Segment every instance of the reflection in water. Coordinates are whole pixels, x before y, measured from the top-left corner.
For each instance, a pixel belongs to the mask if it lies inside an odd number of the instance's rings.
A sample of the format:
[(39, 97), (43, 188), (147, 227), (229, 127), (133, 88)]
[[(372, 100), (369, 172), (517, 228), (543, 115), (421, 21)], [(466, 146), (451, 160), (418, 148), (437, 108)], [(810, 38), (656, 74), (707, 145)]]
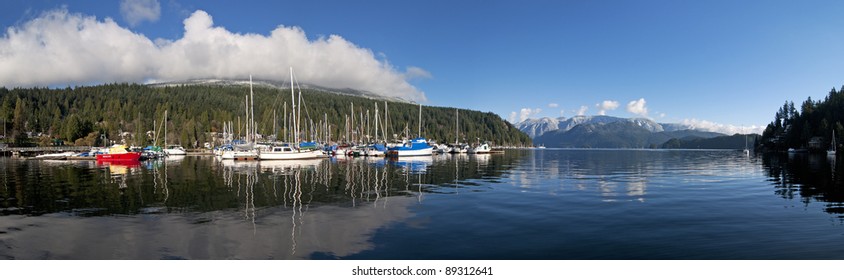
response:
[(843, 171), (835, 165), (836, 158), (818, 154), (783, 154), (769, 153), (762, 156), (762, 161), (768, 177), (776, 189), (775, 193), (786, 199), (793, 199), (797, 198), (806, 205), (813, 201), (824, 203), (824, 212), (836, 215), (840, 219), (844, 219), (844, 189), (840, 186), (844, 186), (844, 181), (840, 175)]
[[(0, 158), (0, 259), (508, 259), (682, 259), (839, 258), (844, 250), (840, 245), (841, 227), (830, 224), (826, 212), (841, 216), (840, 168), (828, 159), (781, 155), (747, 156), (738, 151), (547, 150), (541, 151), (509, 151), (505, 154), (483, 155), (448, 155), (394, 160), (363, 158), (344, 158), (307, 161), (221, 162), (209, 156), (145, 162), (140, 166), (99, 166), (94, 162), (48, 162)], [(790, 208), (790, 198), (806, 203), (820, 201), (804, 209), (821, 208), (814, 212)]]
[[(471, 181), (490, 175), (480, 169), (512, 162), (512, 158), (484, 158), (483, 162), (476, 163), (465, 157), (423, 157), (396, 160), (357, 158), (292, 161), (219, 161), (211, 157), (179, 157), (128, 165), (101, 163), (90, 161), (28, 161), (0, 158), (3, 188), (0, 194), (0, 223), (5, 227), (21, 229), (20, 233), (0, 229), (0, 258), (29, 259), (221, 259), (234, 258), (257, 259), (273, 258), (290, 259), (340, 258), (373, 249), (372, 237), (378, 230), (412, 217), (411, 209), (424, 201), (424, 194), (432, 192), (448, 194), (457, 188), (472, 187)], [(492, 167), (499, 176), (505, 172), (499, 167)], [(63, 234), (55, 235), (59, 228)]]

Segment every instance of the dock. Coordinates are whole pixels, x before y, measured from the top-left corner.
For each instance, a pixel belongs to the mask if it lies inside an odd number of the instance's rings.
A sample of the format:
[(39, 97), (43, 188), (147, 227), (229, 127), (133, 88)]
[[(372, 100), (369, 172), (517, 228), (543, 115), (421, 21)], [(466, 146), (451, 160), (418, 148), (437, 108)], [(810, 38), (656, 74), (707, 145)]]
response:
[(38, 155), (54, 153), (71, 152), (85, 152), (90, 151), (92, 147), (88, 146), (59, 146), (37, 147), (16, 147), (0, 146), (0, 154), (11, 153), (12, 157), (30, 157)]

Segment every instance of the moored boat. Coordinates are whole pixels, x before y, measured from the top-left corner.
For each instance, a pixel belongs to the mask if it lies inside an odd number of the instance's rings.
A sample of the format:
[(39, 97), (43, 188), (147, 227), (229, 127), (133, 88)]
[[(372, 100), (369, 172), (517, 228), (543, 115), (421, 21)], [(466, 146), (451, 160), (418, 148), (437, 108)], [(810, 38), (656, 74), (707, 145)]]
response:
[(325, 155), (320, 149), (296, 149), (288, 145), (276, 145), (264, 150), (260, 150), (257, 157), (261, 160), (288, 160), (311, 159), (316, 159), (325, 157)]
[(402, 145), (398, 146), (388, 149), (387, 154), (389, 156), (431, 156), (433, 152), (434, 147), (429, 145), (426, 139), (422, 138), (416, 138), (409, 141), (407, 141)]
[(837, 144), (835, 138), (835, 133), (833, 132), (832, 136), (832, 140), (830, 146), (830, 147), (827, 151), (827, 155), (832, 157), (836, 156), (837, 146)]
[(130, 162), (135, 161), (139, 161), (141, 154), (140, 152), (131, 152), (127, 150), (125, 145), (116, 144), (109, 148), (108, 153), (98, 154), (96, 156), (97, 161), (108, 161), (112, 162), (119, 161), (128, 161)]
[(182, 146), (178, 145), (170, 145), (163, 151), (168, 155), (185, 155), (187, 154), (185, 149)]
[(468, 149), (468, 153), (473, 154), (490, 153), (492, 149), (488, 143), (483, 143), (479, 145), (472, 147)]
[(58, 153), (46, 154), (35, 156), (35, 159), (65, 159), (69, 157), (73, 156), (76, 154), (73, 152), (61, 152), (63, 153)]

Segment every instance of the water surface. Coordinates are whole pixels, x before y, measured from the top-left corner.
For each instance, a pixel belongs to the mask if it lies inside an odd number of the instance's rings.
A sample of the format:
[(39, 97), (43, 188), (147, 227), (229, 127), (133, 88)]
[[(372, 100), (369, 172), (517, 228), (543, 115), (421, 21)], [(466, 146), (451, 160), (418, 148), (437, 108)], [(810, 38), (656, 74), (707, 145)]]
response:
[(16, 259), (844, 259), (844, 192), (841, 188), (841, 168), (826, 156), (773, 154), (748, 157), (736, 151), (621, 150), (544, 150), (511, 150), (504, 154), (440, 156), (393, 160), (362, 158), (267, 162), (220, 162), (211, 157), (184, 157), (127, 166), (98, 164), (92, 161), (41, 161), (0, 158), (0, 258)]

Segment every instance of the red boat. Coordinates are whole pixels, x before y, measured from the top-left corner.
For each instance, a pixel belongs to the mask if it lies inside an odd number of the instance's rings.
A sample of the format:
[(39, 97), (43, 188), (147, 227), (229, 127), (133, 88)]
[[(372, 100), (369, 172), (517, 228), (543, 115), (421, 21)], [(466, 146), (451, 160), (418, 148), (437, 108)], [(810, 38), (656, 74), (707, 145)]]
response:
[(97, 154), (96, 157), (97, 161), (110, 162), (135, 162), (139, 161), (141, 154), (140, 152), (129, 152), (124, 145), (115, 145), (109, 148), (109, 153), (105, 154)]

